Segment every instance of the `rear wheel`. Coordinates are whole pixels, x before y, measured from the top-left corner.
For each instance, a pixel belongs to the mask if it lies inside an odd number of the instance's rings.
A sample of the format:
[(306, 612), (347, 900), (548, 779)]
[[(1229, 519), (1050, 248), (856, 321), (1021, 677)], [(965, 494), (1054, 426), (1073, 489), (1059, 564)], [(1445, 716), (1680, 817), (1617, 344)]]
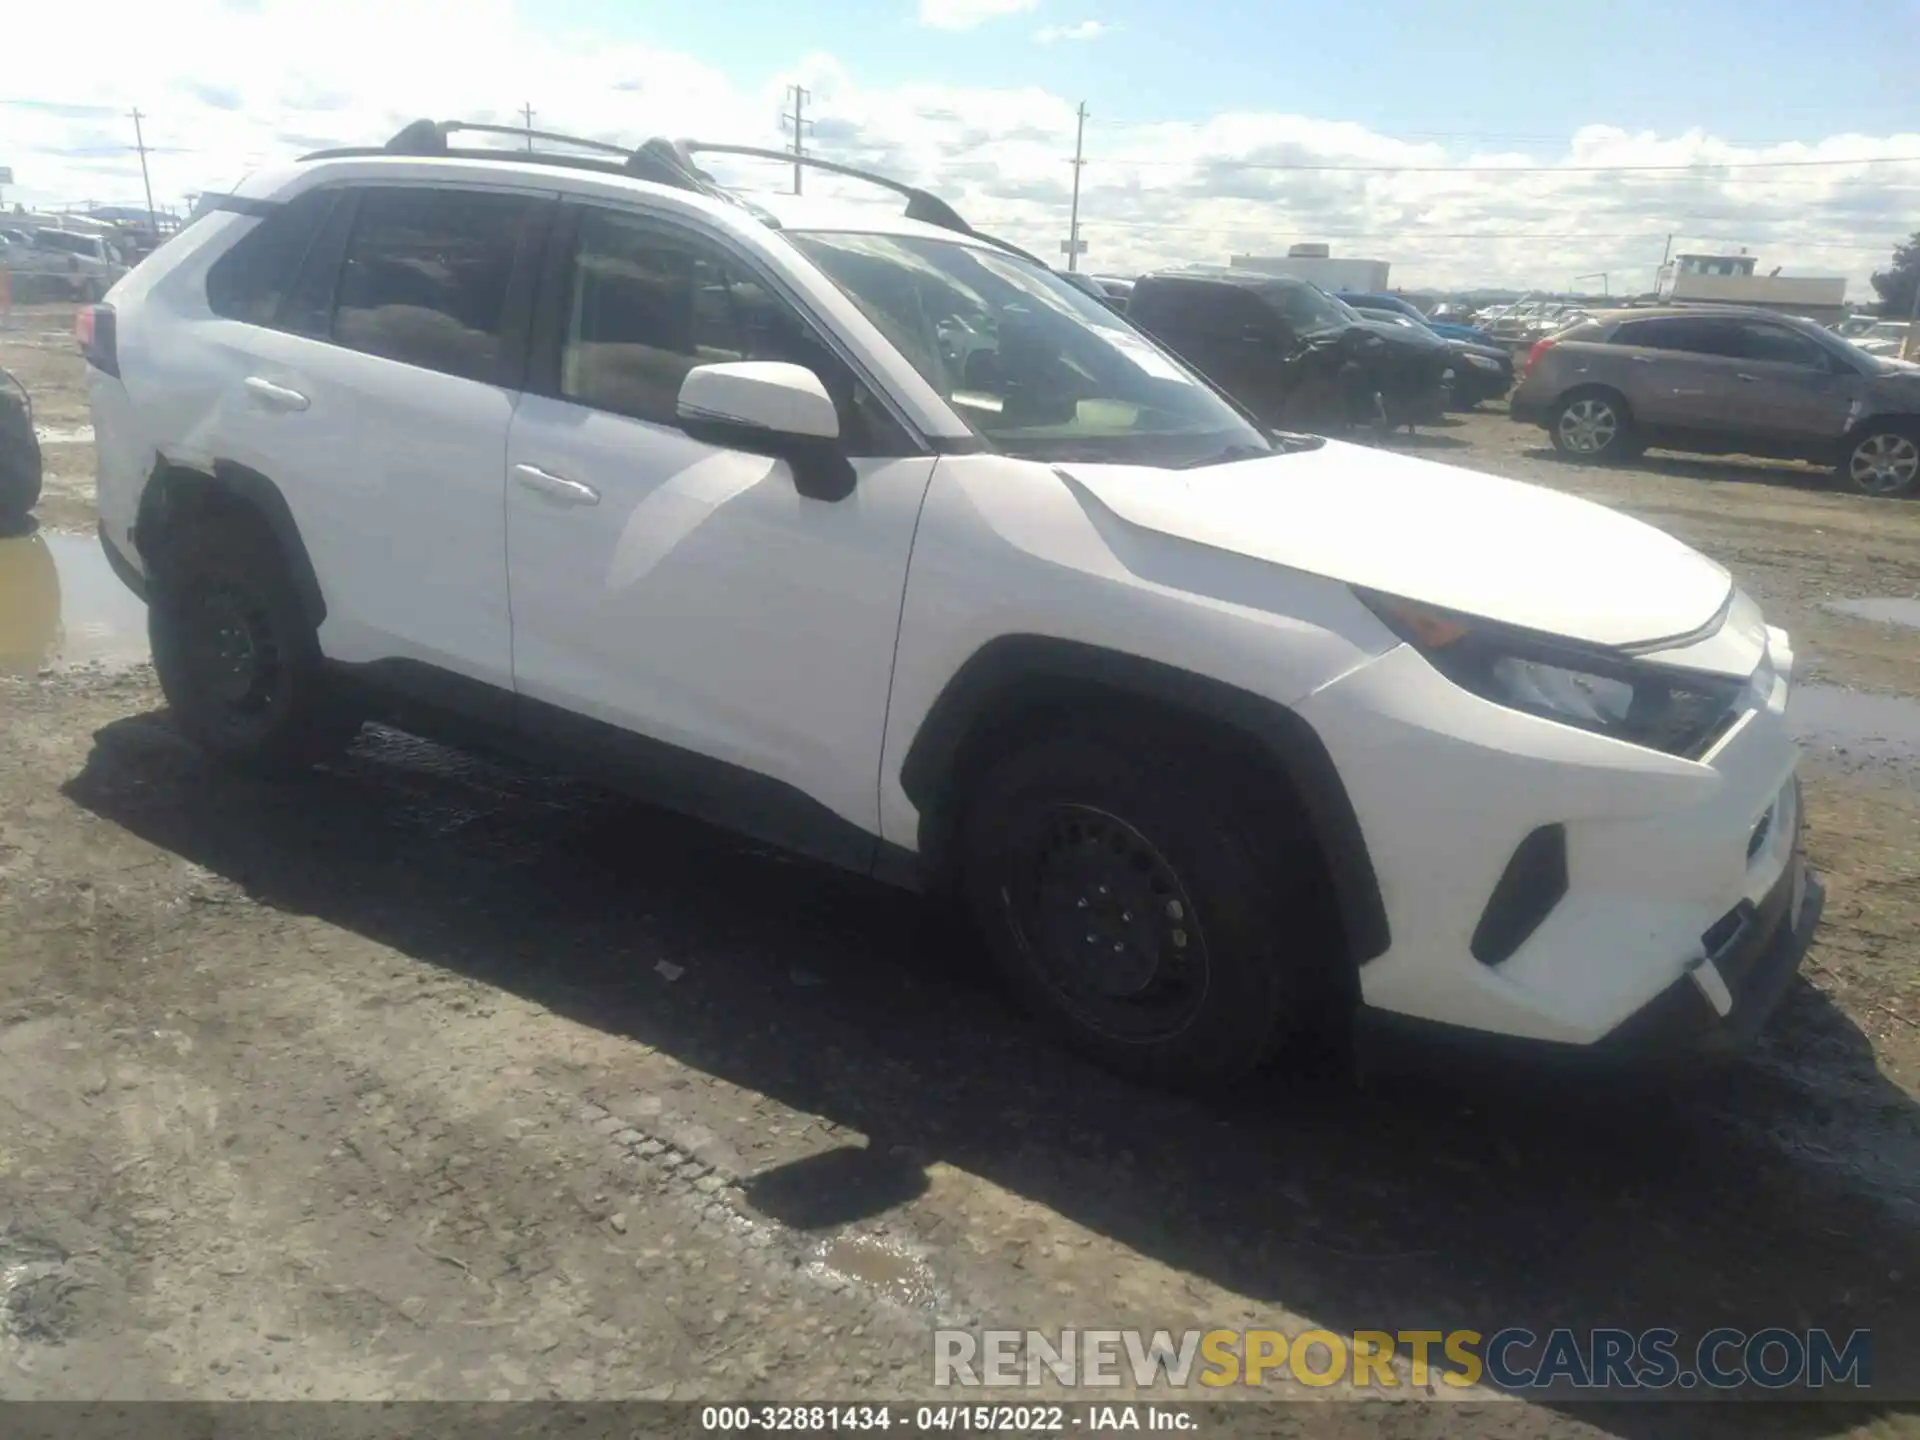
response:
[(149, 632), (156, 673), (179, 728), (202, 748), (226, 762), (247, 769), (270, 770), (303, 766), (342, 750), (358, 729), (357, 721), (338, 707), (325, 680), (318, 643), (266, 526), (248, 516), (227, 515), (191, 522), (185, 533), (169, 541), (156, 568), (149, 606)]
[(1549, 430), (1555, 451), (1572, 458), (1594, 462), (1603, 462), (1630, 457), (1638, 452), (1630, 414), (1620, 397), (1604, 391), (1586, 390), (1568, 395), (1557, 404), (1550, 418)]
[(1337, 938), (1317, 901), (1313, 852), (1285, 833), (1283, 808), (1251, 801), (1254, 788), (1223, 770), (1186, 760), (1179, 739), (1147, 729), (1088, 723), (1037, 738), (999, 763), (973, 784), (959, 834), (962, 894), (1000, 970), (1018, 995), (1074, 1047), (1116, 1070), (1160, 1081), (1190, 1083), (1229, 1078), (1255, 1068), (1289, 1035), (1330, 1014)]
[(1920, 425), (1896, 422), (1870, 422), (1853, 436), (1837, 472), (1853, 490), (1866, 495), (1888, 498), (1914, 493), (1920, 486)]

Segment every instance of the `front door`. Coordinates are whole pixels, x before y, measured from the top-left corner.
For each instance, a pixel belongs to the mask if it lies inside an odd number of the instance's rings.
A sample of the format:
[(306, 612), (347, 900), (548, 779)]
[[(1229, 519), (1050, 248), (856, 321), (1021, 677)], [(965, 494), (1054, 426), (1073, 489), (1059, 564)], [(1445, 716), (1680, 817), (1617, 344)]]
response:
[[(534, 376), (513, 420), (507, 447), (507, 545), (515, 676), (523, 722), (597, 753), (667, 803), (841, 863), (865, 864), (878, 828), (878, 769), (897, 629), (914, 526), (935, 461), (879, 403), (811, 325), (723, 241), (680, 222), (626, 208), (569, 207), (554, 242), (566, 250), (541, 300)], [(841, 402), (842, 433), (859, 477), (854, 494), (835, 503), (801, 497), (787, 463), (691, 439), (674, 420), (680, 381), (696, 364), (749, 359), (806, 362)]]
[(1825, 347), (1789, 326), (1768, 320), (1744, 319), (1737, 322), (1741, 337), (1742, 362), (1736, 370), (1732, 401), (1736, 423), (1764, 451), (1833, 453), (1847, 431), (1859, 377), (1837, 371)]

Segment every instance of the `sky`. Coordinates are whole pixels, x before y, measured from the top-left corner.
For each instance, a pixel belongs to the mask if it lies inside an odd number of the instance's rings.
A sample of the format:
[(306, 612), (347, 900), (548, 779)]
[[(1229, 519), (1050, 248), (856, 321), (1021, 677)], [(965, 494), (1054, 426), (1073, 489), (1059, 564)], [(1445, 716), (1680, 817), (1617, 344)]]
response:
[[(1085, 270), (1116, 274), (1324, 240), (1335, 254), (1389, 260), (1396, 287), (1488, 285), (1644, 291), (1666, 250), (1745, 248), (1790, 274), (1845, 274), (1853, 298), (1872, 298), (1866, 279), (1920, 223), (1920, 0), (1605, 0), (1378, 1), (1347, 7), (1265, 0), (589, 0), (335, 0), (88, 0), (83, 51), (66, 6), (31, 4), (10, 15), (0, 83), (0, 163), (15, 172), (6, 204), (141, 203), (131, 108), (140, 108), (157, 205), (166, 206), (325, 144), (376, 143), (419, 116), (515, 123), (529, 104), (537, 127), (629, 143), (656, 133), (781, 146), (788, 86), (806, 87), (809, 149), (934, 188), (976, 224), (1053, 257), (1068, 232), (1077, 105), (1087, 106), (1080, 206)], [(786, 186), (786, 168), (751, 162), (723, 173), (749, 188)]]

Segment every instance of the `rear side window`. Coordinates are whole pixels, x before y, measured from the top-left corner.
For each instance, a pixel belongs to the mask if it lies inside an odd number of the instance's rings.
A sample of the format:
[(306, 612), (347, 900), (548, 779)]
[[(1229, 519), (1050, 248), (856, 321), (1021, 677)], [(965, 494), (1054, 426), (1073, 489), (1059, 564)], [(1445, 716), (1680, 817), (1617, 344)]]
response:
[(519, 359), (518, 324), (510, 324), (510, 300), (550, 203), (537, 198), (490, 192), (431, 189), (375, 188), (363, 192), (337, 286), (331, 337), (338, 343), (362, 352), (477, 381), (506, 384)]
[(1663, 317), (1624, 323), (1616, 329), (1612, 338), (1616, 344), (1711, 356), (1738, 357), (1743, 352), (1737, 327), (1728, 321), (1687, 317)]
[(210, 309), (218, 316), (261, 326), (274, 325), (281, 300), (337, 198), (336, 191), (310, 191), (281, 206), (259, 221), (214, 263), (207, 275), (207, 296)]

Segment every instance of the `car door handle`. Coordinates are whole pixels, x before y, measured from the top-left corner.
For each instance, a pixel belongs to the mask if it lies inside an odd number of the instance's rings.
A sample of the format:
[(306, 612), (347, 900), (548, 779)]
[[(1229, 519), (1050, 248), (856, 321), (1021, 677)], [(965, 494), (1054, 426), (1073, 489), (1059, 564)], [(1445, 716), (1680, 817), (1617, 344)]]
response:
[(528, 464), (515, 464), (514, 471), (516, 480), (522, 487), (564, 504), (573, 505), (596, 505), (600, 498), (599, 492), (589, 485), (552, 474), (536, 466)]
[(275, 383), (258, 376), (248, 376), (244, 382), (245, 389), (255, 399), (270, 408), (288, 411), (305, 411), (309, 406), (310, 402), (307, 396), (298, 391)]
[(1752, 374), (1744, 373), (1736, 373), (1735, 379), (1744, 382), (1755, 382), (1760, 378)]

